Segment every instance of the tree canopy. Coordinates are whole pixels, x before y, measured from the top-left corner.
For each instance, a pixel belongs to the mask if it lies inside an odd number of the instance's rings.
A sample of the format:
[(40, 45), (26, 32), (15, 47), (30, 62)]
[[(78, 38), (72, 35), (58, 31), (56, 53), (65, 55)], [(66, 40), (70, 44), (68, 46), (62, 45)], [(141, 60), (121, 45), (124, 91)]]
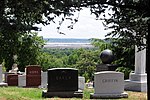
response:
[[(148, 27), (146, 23), (148, 23), (149, 18), (148, 11), (150, 11), (149, 4), (149, 0), (58, 0), (7, 0), (1, 0), (0, 3), (0, 24), (1, 22), (0, 29), (0, 33), (8, 33), (27, 32), (33, 30), (38, 30), (40, 29), (34, 25), (42, 23), (44, 25), (50, 24), (51, 21), (56, 17), (62, 14), (64, 15), (64, 18), (62, 18), (62, 21), (64, 21), (66, 16), (72, 16), (75, 11), (79, 11), (82, 10), (82, 7), (88, 7), (91, 9), (91, 13), (94, 13), (98, 19), (101, 14), (103, 14), (105, 22), (106, 22), (105, 25), (111, 24), (113, 23), (114, 24), (110, 26), (106, 26), (109, 28), (113, 28), (115, 30), (108, 34), (109, 35), (116, 36), (116, 35), (123, 38), (128, 38), (134, 41), (132, 41), (132, 42), (139, 46), (144, 45), (145, 45), (143, 42), (143, 38), (146, 38), (147, 34)], [(108, 19), (105, 18), (105, 12), (107, 9), (112, 10), (113, 14), (109, 14), (111, 17)], [(78, 21), (79, 20), (75, 19), (71, 21), (74, 23)]]

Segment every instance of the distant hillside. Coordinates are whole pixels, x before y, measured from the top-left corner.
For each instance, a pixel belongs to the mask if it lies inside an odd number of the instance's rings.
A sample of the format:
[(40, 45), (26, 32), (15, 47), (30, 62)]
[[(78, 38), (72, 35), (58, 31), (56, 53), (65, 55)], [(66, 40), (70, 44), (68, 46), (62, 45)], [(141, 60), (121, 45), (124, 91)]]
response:
[(45, 38), (43, 39), (47, 41), (47, 43), (90, 43), (90, 39), (81, 39), (67, 38)]

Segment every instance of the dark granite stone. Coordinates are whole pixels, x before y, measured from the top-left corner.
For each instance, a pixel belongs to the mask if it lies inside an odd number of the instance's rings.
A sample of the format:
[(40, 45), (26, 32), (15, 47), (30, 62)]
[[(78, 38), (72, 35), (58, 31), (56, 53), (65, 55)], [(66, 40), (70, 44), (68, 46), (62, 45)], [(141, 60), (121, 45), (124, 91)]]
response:
[(49, 69), (48, 72), (48, 92), (54, 92), (69, 91), (77, 91), (78, 89), (78, 71), (77, 69), (67, 68), (52, 68), (54, 69)]
[(83, 96), (83, 92), (78, 90), (78, 70), (73, 68), (51, 68), (53, 69), (49, 69), (48, 72), (48, 90), (43, 90), (42, 93), (42, 97), (58, 97), (69, 98), (73, 97), (82, 98)]
[(37, 87), (41, 85), (41, 67), (38, 65), (28, 65), (26, 68), (26, 87)]
[(104, 50), (103, 50), (100, 55), (100, 58), (103, 64), (111, 64), (114, 59), (114, 56), (112, 51), (108, 49)]
[(96, 72), (105, 71), (115, 71), (118, 66), (113, 64), (100, 64), (96, 66)]
[(18, 86), (18, 74), (10, 74), (7, 76), (7, 80), (8, 86)]

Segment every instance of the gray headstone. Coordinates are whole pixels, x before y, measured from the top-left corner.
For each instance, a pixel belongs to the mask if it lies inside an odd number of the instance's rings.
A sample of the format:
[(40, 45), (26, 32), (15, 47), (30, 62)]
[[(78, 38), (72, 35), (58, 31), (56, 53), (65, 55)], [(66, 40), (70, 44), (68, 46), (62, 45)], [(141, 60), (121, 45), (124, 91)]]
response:
[(8, 86), (8, 84), (3, 82), (3, 80), (1, 79), (3, 79), (2, 66), (0, 63), (0, 86)]
[(94, 80), (94, 92), (95, 90), (94, 94), (91, 94), (91, 98), (117, 98), (124, 97), (128, 97), (127, 93), (124, 93), (124, 74), (120, 72), (110, 71), (102, 71), (104, 72), (99, 72), (95, 73)]

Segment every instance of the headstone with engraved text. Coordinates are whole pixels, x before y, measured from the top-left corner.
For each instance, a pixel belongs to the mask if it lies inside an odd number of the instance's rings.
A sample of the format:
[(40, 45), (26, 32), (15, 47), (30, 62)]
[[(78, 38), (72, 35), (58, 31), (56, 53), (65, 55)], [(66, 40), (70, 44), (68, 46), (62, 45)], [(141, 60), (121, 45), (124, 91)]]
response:
[(91, 99), (95, 98), (93, 99), (100, 98), (115, 98), (128, 97), (128, 94), (124, 92), (124, 74), (120, 72), (110, 71), (102, 71), (104, 72), (99, 72), (95, 73), (94, 80), (94, 89), (95, 93), (93, 93), (95, 94), (91, 93), (90, 97)]
[(26, 86), (29, 87), (39, 87), (37, 86), (41, 85), (41, 67), (38, 65), (30, 65), (26, 67)]
[(78, 91), (78, 71), (77, 69), (69, 68), (51, 68), (53, 69), (49, 69), (48, 72), (48, 89), (47, 91), (43, 91), (42, 96), (45, 97), (53, 97), (57, 96), (58, 97), (77, 97), (82, 98), (83, 94), (82, 91)]

